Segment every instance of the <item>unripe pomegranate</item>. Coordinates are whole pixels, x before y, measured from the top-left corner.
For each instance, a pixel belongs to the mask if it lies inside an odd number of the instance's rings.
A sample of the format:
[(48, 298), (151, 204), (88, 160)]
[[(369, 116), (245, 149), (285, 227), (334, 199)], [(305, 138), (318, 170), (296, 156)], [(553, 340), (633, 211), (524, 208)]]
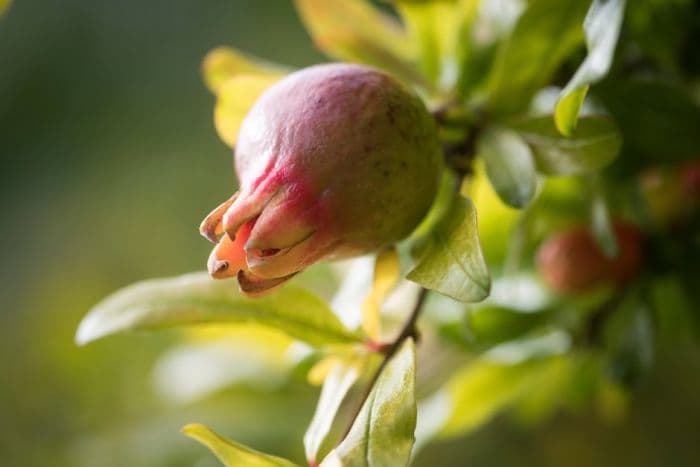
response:
[(234, 155), (240, 190), (212, 212), (199, 228), (204, 236), (217, 243), (209, 259), (208, 268), (214, 278), (237, 276), (242, 291), (249, 294), (260, 293), (282, 283), (304, 268), (321, 259), (333, 259), (369, 253), (402, 239), (410, 233), (424, 217), (436, 193), (441, 163), (440, 148), (434, 121), (419, 98), (392, 77), (369, 67), (341, 64), (324, 64), (298, 71), (277, 82), (260, 97), (242, 123)]
[(622, 285), (634, 277), (640, 269), (643, 255), (643, 238), (637, 227), (623, 222), (615, 222), (613, 228), (619, 248), (619, 255), (614, 258), (607, 257), (600, 248), (587, 226), (578, 226), (553, 234), (540, 246), (536, 260), (539, 272), (545, 283), (557, 292), (564, 294), (576, 294), (586, 292), (605, 284), (613, 284)]

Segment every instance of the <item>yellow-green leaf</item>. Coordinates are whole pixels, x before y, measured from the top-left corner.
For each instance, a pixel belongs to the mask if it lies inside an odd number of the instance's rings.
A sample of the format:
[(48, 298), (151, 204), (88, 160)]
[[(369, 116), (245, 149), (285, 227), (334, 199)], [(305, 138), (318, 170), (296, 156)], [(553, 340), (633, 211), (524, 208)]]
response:
[(354, 422), (347, 436), (322, 462), (321, 467), (351, 466), (356, 467), (392, 467), (407, 466), (413, 445), (416, 424), (415, 377), (415, 346), (412, 339), (407, 339), (382, 372)]
[(372, 286), (369, 293), (362, 304), (362, 325), (363, 329), (370, 339), (376, 342), (380, 339), (380, 313), (381, 307), (388, 294), (395, 286), (400, 276), (400, 268), (399, 257), (395, 249), (392, 247), (382, 251), (378, 254), (375, 261), (373, 281)]
[(620, 151), (622, 144), (622, 137), (618, 128), (611, 119), (604, 117), (590, 116), (581, 118), (576, 129), (570, 137), (563, 137), (555, 126), (553, 119), (549, 116), (544, 116), (525, 119), (512, 125), (532, 149), (538, 170), (546, 175), (569, 175), (596, 171), (606, 166), (616, 158)]
[(77, 344), (84, 344), (109, 335), (130, 330), (149, 330), (177, 326), (189, 326), (204, 323), (231, 323), (252, 322), (272, 327), (297, 339), (314, 344), (350, 343), (362, 341), (360, 337), (346, 329), (323, 301), (304, 289), (289, 284), (264, 297), (250, 298), (243, 295), (233, 281), (214, 281), (205, 273), (193, 273), (173, 278), (149, 280), (129, 286), (108, 297), (92, 309), (80, 324), (76, 336)]
[(347, 393), (360, 375), (360, 369), (357, 361), (346, 362), (341, 359), (335, 359), (331, 368), (325, 379), (317, 405), (315, 414), (304, 436), (305, 455), (310, 464), (316, 463), (321, 446), (331, 429), (333, 421), (340, 406)]
[[(304, 23), (314, 39), (322, 39), (330, 33), (342, 32), (349, 33), (369, 40), (384, 48), (397, 57), (408, 59), (412, 56), (411, 49), (407, 49), (406, 34), (399, 22), (371, 6), (370, 2), (363, 0), (335, 0), (331, 2), (324, 0), (295, 0), (296, 7)], [(332, 44), (326, 44), (327, 51), (331, 56), (334, 52)]]
[(210, 51), (205, 57), (202, 63), (202, 72), (206, 85), (214, 94), (218, 94), (220, 87), (229, 80), (239, 75), (254, 75), (271, 78), (278, 78), (284, 75), (285, 71), (280, 67), (273, 66), (256, 59), (248, 57), (240, 52), (230, 47), (222, 46)]
[(441, 0), (426, 2), (419, 2), (404, 0), (397, 0), (396, 5), (407, 28), (419, 54), (421, 69), (431, 82), (447, 89), (454, 85), (457, 80), (460, 69), (460, 64), (468, 38), (466, 32), (476, 16), (478, 0)]
[(617, 257), (619, 253), (619, 246), (614, 231), (611, 218), (602, 184), (598, 177), (591, 179), (592, 189), (591, 212), (591, 229), (594, 237), (599, 246), (606, 256), (613, 258)]
[(612, 62), (624, 15), (625, 0), (594, 0), (586, 16), (583, 26), (588, 50), (588, 55), (567, 85), (562, 91), (556, 105), (554, 117), (557, 128), (564, 136), (571, 136), (576, 127), (578, 116), (590, 84), (599, 80), (607, 74)]
[(470, 364), (454, 375), (447, 385), (447, 391), (450, 398), (452, 407), (451, 414), (443, 428), (441, 434), (448, 437), (455, 436), (468, 432), (488, 421), (495, 415), (509, 406), (530, 390), (536, 390), (537, 384), (550, 367), (561, 357), (552, 357), (534, 359), (513, 365), (493, 362), (482, 359)]
[(182, 432), (187, 436), (199, 442), (205, 446), (227, 467), (295, 467), (296, 465), (288, 460), (256, 451), (248, 447), (235, 442), (224, 437), (207, 427), (200, 424), (189, 424), (182, 428)]
[(230, 79), (218, 87), (217, 100), (214, 113), (214, 121), (216, 129), (221, 139), (231, 148), (235, 145), (242, 122), (249, 111), (263, 92), (277, 81), (278, 77), (272, 76), (242, 74)]
[(421, 248), (416, 267), (408, 274), (407, 278), (427, 288), (437, 291), (460, 301), (473, 302), (482, 300), (488, 296), (491, 282), (489, 272), (482, 253), (478, 235), (476, 211), (471, 200), (457, 196), (442, 221), (435, 227), (428, 240)]
[(580, 0), (540, 0), (530, 2), (520, 17), (509, 37), (500, 45), (488, 84), (489, 107), (493, 113), (504, 115), (524, 110), (536, 91), (547, 83), (560, 64), (583, 41), (583, 34), (580, 27), (587, 11), (587, 2)]
[(419, 84), (425, 84), (419, 72), (412, 67), (411, 63), (415, 55), (407, 34), (398, 21), (373, 7), (369, 2), (362, 0), (295, 0), (295, 4), (302, 20), (318, 48), (330, 56), (341, 60), (368, 64), (391, 72), (402, 79)]
[(502, 128), (494, 127), (486, 130), (479, 140), (478, 149), (478, 154), (483, 158), (487, 175), (491, 183), (501, 199), (509, 206), (517, 208), (523, 208), (530, 202), (534, 195), (537, 187), (537, 177), (533, 155), (529, 147), (514, 131)]
[(588, 91), (589, 85), (585, 85), (561, 95), (555, 106), (554, 118), (557, 128), (562, 135), (570, 137), (573, 133), (578, 122), (578, 118)]

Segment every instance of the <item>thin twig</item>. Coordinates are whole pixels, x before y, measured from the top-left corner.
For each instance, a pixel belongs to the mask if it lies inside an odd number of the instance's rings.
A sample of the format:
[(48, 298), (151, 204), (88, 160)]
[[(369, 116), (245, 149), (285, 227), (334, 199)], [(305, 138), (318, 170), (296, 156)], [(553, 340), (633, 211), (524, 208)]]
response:
[[(370, 342), (368, 346), (374, 351), (383, 355), (382, 361), (366, 387), (340, 440), (346, 438), (360, 413), (379, 377), (394, 355), (398, 351), (405, 340), (412, 336), (416, 341), (418, 337), (416, 324), (428, 294), (428, 289), (422, 287), (416, 302), (409, 316), (403, 325), (401, 330), (394, 340), (386, 344)], [(485, 116), (479, 114), (479, 119), (470, 118), (470, 130), (460, 142), (446, 145), (443, 150), (446, 163), (459, 175), (459, 181), (455, 186), (455, 191), (459, 192), (462, 178), (471, 173), (473, 160), (476, 154), (476, 142), (486, 122)], [(444, 119), (449, 111), (449, 107), (456, 103), (449, 102), (432, 112), (438, 124), (445, 123)]]
[(396, 338), (389, 344), (385, 346), (381, 346), (383, 357), (381, 364), (373, 375), (357, 405), (345, 431), (340, 439), (345, 439), (349, 433), (355, 421), (359, 415), (370, 394), (383, 370), (384, 370), (393, 356), (400, 348), (404, 341), (410, 337), (417, 338), (417, 334), (416, 323), (428, 293), (428, 289), (422, 287), (410, 315), (405, 322)]

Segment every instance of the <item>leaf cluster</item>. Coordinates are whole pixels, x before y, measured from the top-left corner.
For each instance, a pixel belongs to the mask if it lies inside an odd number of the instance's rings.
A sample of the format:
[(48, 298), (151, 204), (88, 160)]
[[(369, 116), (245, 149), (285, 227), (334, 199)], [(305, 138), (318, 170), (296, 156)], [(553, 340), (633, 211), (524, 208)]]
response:
[[(373, 256), (356, 259), (332, 272), (339, 282), (331, 297), (315, 286), (313, 269), (265, 298), (245, 298), (229, 284), (212, 282), (203, 273), (150, 281), (123, 289), (96, 306), (82, 322), (76, 338), (81, 344), (122, 331), (208, 324), (235, 326), (251, 323), (278, 331), (289, 346), (303, 342), (307, 357), (290, 365), (321, 388), (317, 409), (304, 438), (305, 456), (311, 466), (407, 466), (414, 452), (432, 439), (465, 435), (506, 410), (518, 420), (533, 423), (560, 411), (596, 407), (608, 419), (625, 412), (627, 393), (650, 370), (657, 340), (688, 338), (696, 333), (696, 293), (700, 249), (697, 239), (699, 202), (700, 108), (688, 89), (697, 72), (676, 49), (683, 31), (653, 44), (641, 34), (667, 14), (684, 14), (691, 3), (680, 1), (668, 10), (654, 1), (594, 0), (543, 0), (491, 2), (487, 0), (395, 0), (379, 6), (360, 0), (294, 0), (300, 16), (318, 48), (333, 59), (367, 64), (384, 70), (413, 87), (431, 111), (439, 127), (446, 164), (440, 190), (427, 217), (408, 239)], [(542, 242), (571, 228), (585, 227), (611, 267), (626, 248), (613, 228), (621, 220), (635, 225), (644, 241), (644, 257), (631, 281), (604, 284), (577, 294), (566, 294), (546, 282), (535, 258)], [(214, 122), (222, 141), (233, 147), (242, 118), (263, 91), (290, 70), (220, 46), (203, 60), (203, 76), (216, 99)], [(252, 450), (199, 425), (187, 425), (182, 431), (208, 447), (226, 466), (290, 466), (293, 462)], [(571, 264), (562, 274), (580, 273), (585, 264)], [(259, 337), (257, 346), (270, 346), (269, 337)]]

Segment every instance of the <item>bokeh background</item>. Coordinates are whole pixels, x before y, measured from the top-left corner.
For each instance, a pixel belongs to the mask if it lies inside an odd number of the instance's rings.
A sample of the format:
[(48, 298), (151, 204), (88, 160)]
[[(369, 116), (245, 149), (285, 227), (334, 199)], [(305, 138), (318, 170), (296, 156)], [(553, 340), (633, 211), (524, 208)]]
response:
[[(209, 453), (177, 432), (182, 425), (194, 421), (205, 423), (230, 437), (268, 452), (303, 458), (301, 438), (312, 413), (317, 392), (300, 377), (263, 391), (241, 384), (192, 402), (164, 396), (153, 376), (163, 351), (179, 338), (178, 331), (116, 337), (78, 349), (72, 341), (76, 325), (88, 309), (111, 291), (136, 280), (202, 269), (210, 247), (195, 231), (204, 213), (230, 192), (234, 182), (229, 150), (217, 139), (211, 118), (213, 99), (202, 83), (198, 69), (205, 52), (223, 43), (296, 68), (324, 60), (314, 49), (288, 0), (219, 0), (124, 0), (117, 2), (81, 0), (17, 0), (0, 22), (0, 204), (2, 211), (0, 286), (0, 465), (11, 467), (56, 466), (204, 467), (219, 465)], [(524, 466), (699, 466), (700, 459), (700, 355), (697, 348), (681, 343), (666, 343), (659, 348), (655, 369), (634, 395), (628, 417), (612, 422), (591, 411), (560, 415), (540, 426), (522, 425), (502, 416), (468, 437), (427, 447), (419, 454), (415, 465)]]

